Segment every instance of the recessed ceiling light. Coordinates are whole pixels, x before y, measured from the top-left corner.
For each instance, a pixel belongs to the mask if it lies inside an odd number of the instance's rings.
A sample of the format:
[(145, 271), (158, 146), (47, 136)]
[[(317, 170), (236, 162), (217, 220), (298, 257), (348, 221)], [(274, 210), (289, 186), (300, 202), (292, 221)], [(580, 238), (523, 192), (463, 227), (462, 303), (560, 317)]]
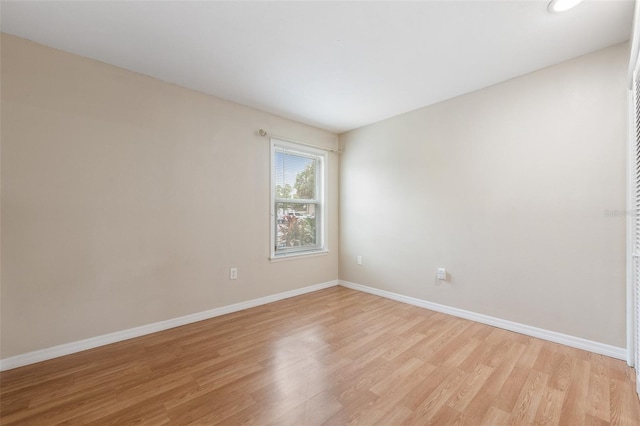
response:
[(570, 9), (578, 5), (578, 4), (584, 0), (551, 0), (547, 7), (548, 12), (553, 13), (559, 13)]

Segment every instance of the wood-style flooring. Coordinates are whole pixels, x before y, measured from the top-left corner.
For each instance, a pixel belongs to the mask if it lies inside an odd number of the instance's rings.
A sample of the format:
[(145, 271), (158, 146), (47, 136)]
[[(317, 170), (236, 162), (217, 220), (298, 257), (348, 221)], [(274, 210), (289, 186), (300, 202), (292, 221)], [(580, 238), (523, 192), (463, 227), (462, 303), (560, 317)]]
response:
[(1, 425), (157, 425), (212, 424), (299, 425), (399, 425), (403, 424), (426, 425), (507, 425), (548, 424), (577, 425), (640, 424), (640, 404), (636, 395), (634, 372), (621, 361), (514, 333), (340, 287), (332, 288), (1, 373), (0, 378)]

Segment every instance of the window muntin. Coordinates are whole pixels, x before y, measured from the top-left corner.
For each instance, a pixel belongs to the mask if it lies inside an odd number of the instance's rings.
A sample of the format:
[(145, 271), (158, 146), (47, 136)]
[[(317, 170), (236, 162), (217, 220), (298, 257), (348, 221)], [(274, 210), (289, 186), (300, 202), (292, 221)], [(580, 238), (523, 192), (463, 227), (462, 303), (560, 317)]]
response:
[(272, 139), (271, 161), (272, 167), (272, 180), (271, 184), (272, 198), (271, 208), (272, 248), (271, 257), (275, 258), (298, 254), (307, 254), (325, 250), (324, 184), (326, 161), (326, 152), (289, 142)]

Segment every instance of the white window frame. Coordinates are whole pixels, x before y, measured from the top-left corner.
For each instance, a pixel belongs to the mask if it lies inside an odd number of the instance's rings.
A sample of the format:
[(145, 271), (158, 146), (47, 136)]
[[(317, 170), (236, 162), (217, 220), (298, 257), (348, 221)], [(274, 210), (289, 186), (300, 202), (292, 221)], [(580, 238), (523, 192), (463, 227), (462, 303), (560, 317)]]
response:
[[(328, 151), (312, 147), (299, 143), (279, 139), (271, 138), (270, 163), (271, 173), (270, 186), (271, 184), (270, 211), (270, 260), (278, 260), (327, 253), (327, 199)], [(275, 164), (276, 152), (284, 150), (300, 156), (306, 156), (318, 160), (319, 166), (316, 171), (316, 196), (315, 200), (281, 199), (276, 197), (276, 169)], [(281, 251), (277, 250), (277, 225), (276, 204), (281, 202), (307, 204), (305, 203), (316, 203), (316, 245), (302, 248), (292, 248)]]

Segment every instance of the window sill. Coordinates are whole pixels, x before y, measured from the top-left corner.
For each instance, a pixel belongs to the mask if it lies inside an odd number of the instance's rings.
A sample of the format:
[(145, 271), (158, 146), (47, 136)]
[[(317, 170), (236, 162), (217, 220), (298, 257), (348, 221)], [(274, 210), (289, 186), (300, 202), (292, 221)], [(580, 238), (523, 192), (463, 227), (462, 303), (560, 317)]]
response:
[(295, 253), (294, 253), (272, 257), (268, 258), (272, 262), (277, 262), (289, 260), (293, 260), (314, 257), (321, 256), (325, 256), (330, 252), (327, 250), (322, 250), (322, 251)]

